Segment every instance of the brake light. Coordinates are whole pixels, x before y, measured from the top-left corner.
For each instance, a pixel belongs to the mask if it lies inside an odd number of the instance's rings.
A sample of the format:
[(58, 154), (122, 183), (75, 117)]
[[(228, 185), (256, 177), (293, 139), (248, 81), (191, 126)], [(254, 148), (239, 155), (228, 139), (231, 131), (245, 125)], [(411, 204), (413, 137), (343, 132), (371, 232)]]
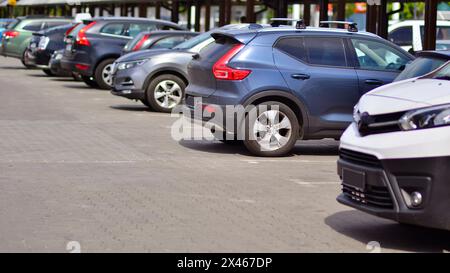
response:
[(14, 31), (10, 30), (11, 31), (5, 31), (3, 35), (6, 38), (14, 38), (18, 36), (19, 36), (19, 32), (18, 31)]
[(66, 31), (65, 36), (67, 36), (81, 23), (78, 23), (76, 24), (70, 28)]
[(148, 42), (148, 38), (149, 39), (151, 35), (149, 34), (147, 34), (142, 37), (142, 38), (135, 46), (132, 50), (133, 51), (139, 51), (142, 47), (147, 40)]
[(88, 65), (80, 64), (75, 64), (75, 67), (79, 70), (80, 70), (84, 71), (89, 69), (89, 66)]
[(235, 46), (230, 50), (215, 63), (213, 67), (213, 73), (216, 79), (223, 80), (242, 80), (246, 78), (251, 72), (251, 70), (236, 69), (228, 66), (229, 61), (246, 45), (240, 44)]
[(88, 39), (86, 35), (87, 30), (88, 30), (97, 23), (95, 22), (96, 21), (92, 22), (83, 28), (78, 32), (78, 36), (77, 37), (76, 42), (78, 45), (89, 46), (91, 45), (89, 40)]

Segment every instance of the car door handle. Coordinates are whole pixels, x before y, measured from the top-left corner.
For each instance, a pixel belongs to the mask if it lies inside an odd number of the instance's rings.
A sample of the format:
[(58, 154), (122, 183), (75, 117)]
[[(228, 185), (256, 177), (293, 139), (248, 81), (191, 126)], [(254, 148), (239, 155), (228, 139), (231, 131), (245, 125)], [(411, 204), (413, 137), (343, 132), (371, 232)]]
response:
[(379, 86), (385, 84), (382, 81), (374, 79), (368, 79), (364, 81), (366, 82), (365, 83), (369, 85), (375, 85)]
[(290, 76), (294, 79), (301, 80), (305, 80), (310, 79), (310, 75), (304, 74), (293, 74)]

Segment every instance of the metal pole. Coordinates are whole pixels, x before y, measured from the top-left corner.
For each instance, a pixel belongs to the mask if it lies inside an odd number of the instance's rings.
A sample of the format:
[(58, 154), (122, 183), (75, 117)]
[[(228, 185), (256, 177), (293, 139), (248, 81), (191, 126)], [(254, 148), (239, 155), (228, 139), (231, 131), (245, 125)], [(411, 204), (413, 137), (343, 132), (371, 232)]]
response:
[(201, 2), (200, 0), (196, 0), (195, 5), (195, 31), (199, 32), (201, 28), (201, 9), (202, 7)]
[(320, 21), (324, 21), (328, 20), (328, 7), (329, 1), (327, 0), (320, 0)]
[(337, 20), (340, 21), (345, 21), (346, 17), (345, 10), (346, 12), (346, 0), (338, 0), (337, 5)]
[(387, 5), (387, 0), (381, 0), (380, 3), (380, 5), (378, 7), (378, 19), (377, 34), (381, 37), (387, 39), (388, 33), (388, 24)]
[(254, 10), (255, 0), (247, 0), (246, 3), (246, 22), (249, 23), (255, 23), (256, 21), (255, 14)]
[(424, 27), (425, 33), (423, 49), (426, 50), (435, 50), (436, 48), (436, 34), (437, 12), (437, 8), (438, 0), (426, 0), (425, 7), (425, 25)]
[(171, 17), (171, 21), (175, 23), (178, 23), (179, 21), (179, 1), (172, 1), (172, 6)]
[(305, 0), (303, 4), (303, 19), (306, 26), (310, 25), (311, 15), (311, 5), (309, 1), (307, 0)]
[(211, 12), (211, 2), (210, 0), (206, 0), (205, 3), (205, 31), (209, 31), (210, 30)]

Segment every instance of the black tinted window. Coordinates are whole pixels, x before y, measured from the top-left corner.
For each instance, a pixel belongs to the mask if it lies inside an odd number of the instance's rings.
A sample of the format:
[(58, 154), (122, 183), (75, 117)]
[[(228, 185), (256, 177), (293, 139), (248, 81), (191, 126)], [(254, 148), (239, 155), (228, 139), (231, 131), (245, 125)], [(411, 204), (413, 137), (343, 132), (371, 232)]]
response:
[(125, 27), (123, 23), (111, 23), (109, 24), (108, 24), (101, 29), (101, 33), (115, 35), (124, 35), (124, 31)]
[(315, 37), (306, 37), (305, 40), (305, 45), (307, 49), (308, 55), (309, 63), (318, 65), (337, 66), (347, 66), (346, 61), (345, 50), (342, 38)]
[(44, 24), (44, 28), (46, 29), (58, 26), (60, 26), (68, 24), (70, 22), (62, 21), (48, 21)]
[(419, 57), (411, 63), (407, 65), (405, 69), (395, 80), (396, 81), (412, 78), (424, 75), (434, 70), (444, 64), (446, 61), (445, 59), (429, 58)]
[(412, 45), (412, 27), (402, 27), (397, 29), (396, 29), (389, 33), (388, 38), (390, 41), (400, 46), (405, 46)]
[(172, 48), (186, 40), (185, 36), (175, 36), (171, 37), (168, 37), (161, 39), (152, 45), (153, 50), (154, 49), (161, 48)]
[(37, 31), (41, 30), (42, 22), (40, 21), (33, 21), (31, 22), (30, 22), (23, 27), (23, 30), (32, 31)]
[(133, 23), (131, 24), (130, 24), (128, 33), (130, 37), (135, 37), (142, 32), (144, 32), (153, 31), (157, 29), (155, 24), (151, 23)]
[(293, 37), (291, 38), (284, 38), (278, 41), (275, 47), (281, 51), (293, 57), (303, 61), (306, 61), (306, 52), (303, 38)]

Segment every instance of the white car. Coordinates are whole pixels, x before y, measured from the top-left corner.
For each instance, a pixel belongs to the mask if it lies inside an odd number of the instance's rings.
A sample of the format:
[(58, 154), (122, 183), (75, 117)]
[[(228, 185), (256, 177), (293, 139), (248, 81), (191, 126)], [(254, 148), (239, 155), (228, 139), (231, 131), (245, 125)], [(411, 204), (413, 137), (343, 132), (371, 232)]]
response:
[[(424, 39), (424, 20), (408, 20), (390, 25), (388, 29), (388, 40), (396, 44), (402, 48), (407, 51), (414, 51), (414, 52), (423, 50), (422, 42)], [(436, 50), (450, 50), (450, 21), (437, 20), (437, 41)]]
[(436, 70), (422, 77), (401, 81), (375, 89), (362, 97), (355, 108), (354, 121), (341, 137), (340, 156), (338, 163), (338, 173), (342, 181), (342, 192), (338, 198), (338, 202), (369, 213), (399, 222), (450, 230), (450, 65), (450, 61)]

